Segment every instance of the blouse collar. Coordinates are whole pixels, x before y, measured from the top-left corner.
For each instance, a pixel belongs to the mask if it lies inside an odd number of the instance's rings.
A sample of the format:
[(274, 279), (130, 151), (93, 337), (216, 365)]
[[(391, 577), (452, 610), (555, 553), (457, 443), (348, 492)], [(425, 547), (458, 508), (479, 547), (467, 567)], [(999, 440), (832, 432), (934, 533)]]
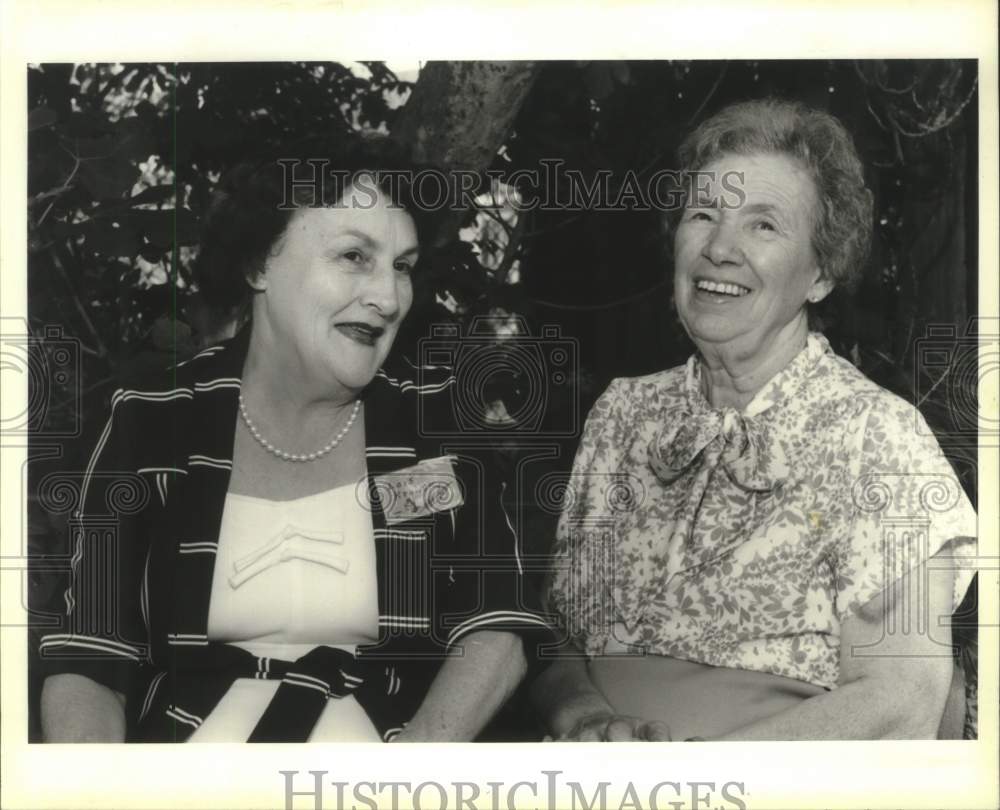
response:
[[(766, 382), (740, 414), (747, 419), (758, 416), (773, 406), (792, 397), (805, 382), (817, 362), (832, 351), (827, 339), (820, 333), (810, 332), (807, 337), (806, 345), (787, 366)], [(722, 412), (736, 409), (728, 408), (714, 408), (705, 397), (701, 388), (703, 368), (699, 355), (693, 354), (686, 363), (684, 389), (689, 410), (694, 414), (710, 411)]]

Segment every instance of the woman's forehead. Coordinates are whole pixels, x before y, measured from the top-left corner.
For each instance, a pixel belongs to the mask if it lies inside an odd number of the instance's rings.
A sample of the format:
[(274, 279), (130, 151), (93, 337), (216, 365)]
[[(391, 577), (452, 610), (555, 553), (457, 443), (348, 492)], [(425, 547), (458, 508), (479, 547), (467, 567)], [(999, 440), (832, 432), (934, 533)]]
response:
[(411, 215), (403, 208), (395, 204), (385, 192), (379, 189), (359, 189), (352, 186), (335, 205), (300, 208), (294, 213), (289, 225), (290, 229), (294, 227), (313, 230), (325, 239), (349, 237), (374, 243), (392, 242), (393, 246), (405, 250), (415, 246), (417, 240), (416, 229)]
[(728, 207), (767, 206), (795, 209), (802, 207), (809, 208), (816, 200), (816, 188), (810, 175), (793, 157), (779, 153), (737, 154), (729, 153), (720, 156), (692, 174), (691, 200), (697, 204), (707, 204), (722, 198), (730, 202)]

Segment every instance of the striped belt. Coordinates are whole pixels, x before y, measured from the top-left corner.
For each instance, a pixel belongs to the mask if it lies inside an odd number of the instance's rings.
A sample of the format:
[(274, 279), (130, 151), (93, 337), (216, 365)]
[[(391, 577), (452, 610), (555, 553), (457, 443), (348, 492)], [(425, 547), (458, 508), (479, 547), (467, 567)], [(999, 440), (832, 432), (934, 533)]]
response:
[(248, 742), (307, 742), (328, 700), (354, 696), (384, 740), (389, 740), (402, 729), (401, 718), (409, 718), (417, 710), (423, 689), (402, 689), (395, 667), (377, 659), (365, 660), (340, 649), (320, 645), (295, 661), (258, 657), (235, 646), (211, 641), (207, 647), (179, 650), (171, 671), (153, 675), (136, 726), (135, 738), (139, 741), (185, 741), (213, 710), (237, 678), (280, 680), (280, 685), (249, 737)]

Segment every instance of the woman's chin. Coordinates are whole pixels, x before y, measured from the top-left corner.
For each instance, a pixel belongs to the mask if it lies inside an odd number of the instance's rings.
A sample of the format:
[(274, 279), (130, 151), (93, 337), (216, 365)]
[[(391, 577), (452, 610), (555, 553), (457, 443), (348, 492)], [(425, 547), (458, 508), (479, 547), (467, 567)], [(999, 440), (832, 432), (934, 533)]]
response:
[(686, 325), (686, 330), (693, 341), (697, 344), (708, 344), (717, 345), (740, 341), (744, 339), (749, 331), (747, 327), (733, 319), (717, 318), (699, 318)]
[(328, 358), (328, 367), (333, 376), (345, 387), (360, 391), (371, 382), (384, 361), (388, 351), (377, 343), (371, 345), (361, 344), (348, 340), (338, 340), (333, 347)]
[(334, 376), (341, 386), (347, 389), (355, 392), (359, 392), (369, 385), (374, 378), (377, 371), (377, 367), (360, 369), (340, 369), (334, 370)]
[(340, 351), (329, 356), (321, 373), (326, 379), (335, 381), (338, 386), (353, 392), (358, 392), (365, 388), (374, 378), (381, 364), (373, 352), (366, 357), (356, 357), (350, 352)]

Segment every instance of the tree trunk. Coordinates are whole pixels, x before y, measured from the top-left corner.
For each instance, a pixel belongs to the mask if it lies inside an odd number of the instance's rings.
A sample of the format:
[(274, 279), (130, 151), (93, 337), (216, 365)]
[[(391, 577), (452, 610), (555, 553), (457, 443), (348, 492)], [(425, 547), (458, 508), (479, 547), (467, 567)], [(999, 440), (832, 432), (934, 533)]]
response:
[[(429, 62), (422, 69), (414, 90), (393, 130), (392, 137), (407, 148), (414, 162), (448, 171), (461, 170), (479, 173), (488, 168), (506, 137), (537, 75), (538, 67), (534, 62), (478, 62)], [(449, 242), (462, 225), (467, 212), (459, 209), (449, 211), (438, 219), (432, 241), (438, 244)], [(511, 243), (507, 250), (516, 251), (519, 245)]]
[(489, 166), (507, 134), (537, 74), (538, 66), (533, 62), (428, 62), (421, 71), (415, 87), (394, 128), (393, 137), (409, 147), (413, 161), (446, 169), (481, 171)]

